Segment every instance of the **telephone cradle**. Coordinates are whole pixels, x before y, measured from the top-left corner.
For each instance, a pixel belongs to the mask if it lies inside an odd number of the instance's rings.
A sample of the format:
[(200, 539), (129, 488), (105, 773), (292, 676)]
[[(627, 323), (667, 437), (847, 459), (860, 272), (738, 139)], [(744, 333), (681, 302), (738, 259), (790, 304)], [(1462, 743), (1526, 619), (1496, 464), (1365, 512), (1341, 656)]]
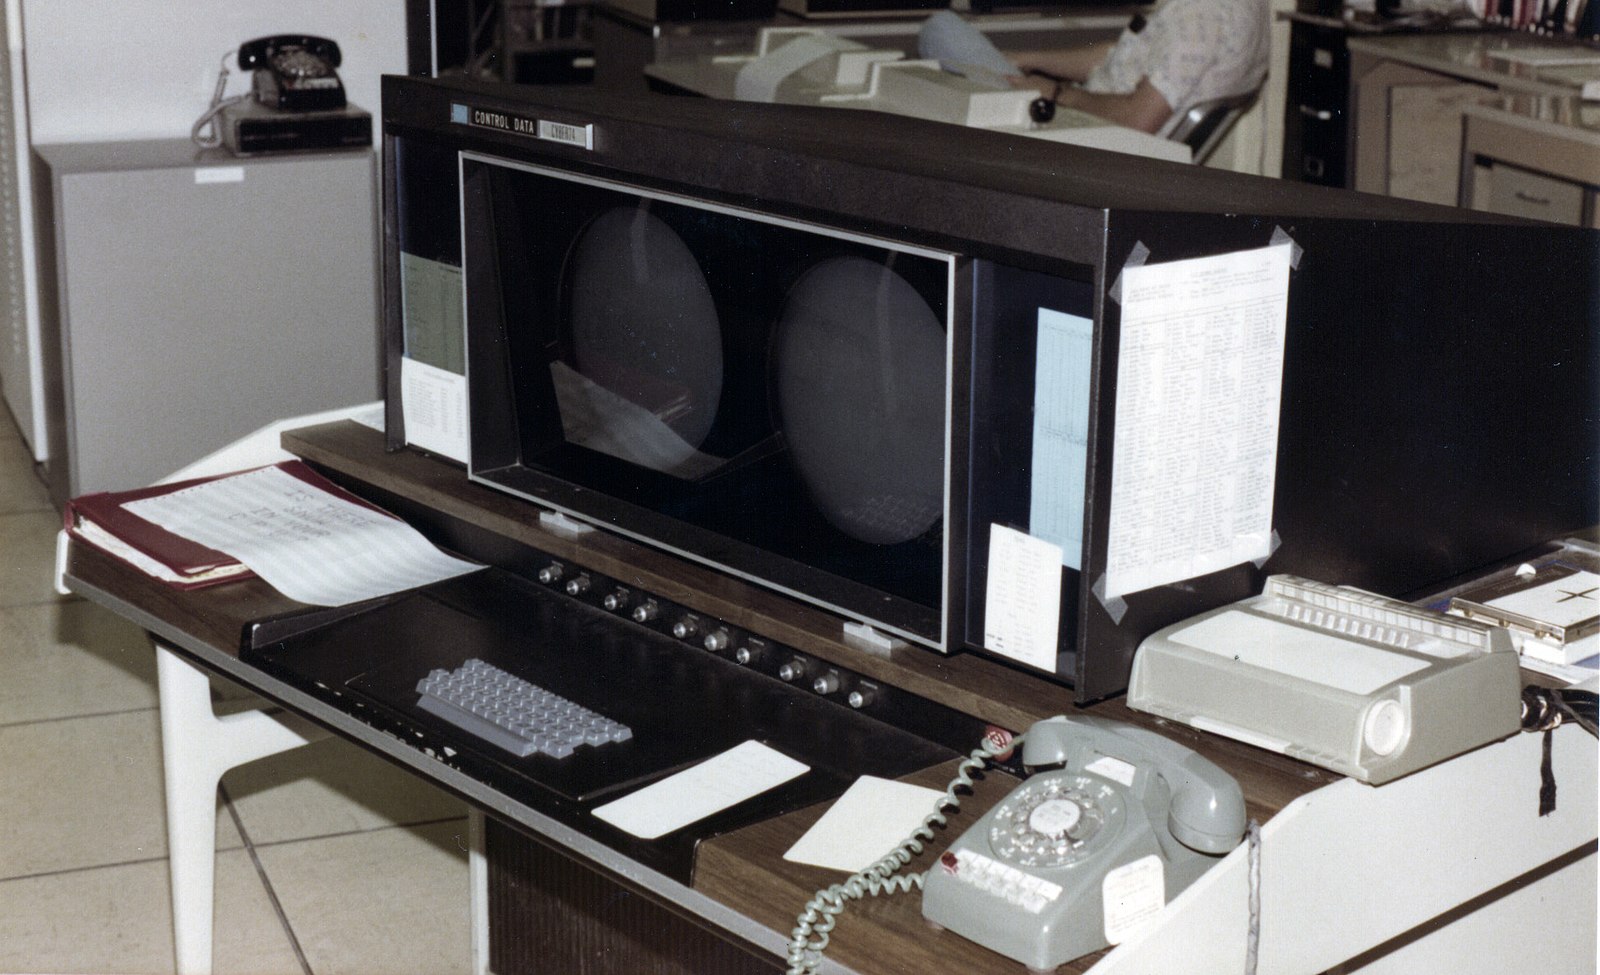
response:
[(1238, 844), (1247, 828), (1242, 791), (1230, 775), (1189, 749), (1144, 728), (1090, 716), (1068, 714), (1038, 722), (1026, 733), (1021, 762), (1035, 773), (958, 838), (924, 877), (922, 911), (926, 920), (1042, 972), (1122, 940)]

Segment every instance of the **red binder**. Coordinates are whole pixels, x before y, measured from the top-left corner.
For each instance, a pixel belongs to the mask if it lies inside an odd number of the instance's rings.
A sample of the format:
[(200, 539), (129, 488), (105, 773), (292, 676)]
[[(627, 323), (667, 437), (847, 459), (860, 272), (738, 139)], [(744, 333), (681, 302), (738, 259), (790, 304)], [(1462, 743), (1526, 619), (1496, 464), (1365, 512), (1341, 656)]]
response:
[[(126, 503), (176, 492), (244, 472), (231, 472), (221, 475), (193, 479), (126, 491), (93, 493), (69, 500), (63, 510), (64, 527), (70, 534), (179, 589), (194, 589), (250, 577), (255, 574), (237, 559), (173, 533), (126, 510)], [(300, 460), (275, 464), (279, 469), (321, 490), (369, 508), (380, 509), (329, 482)]]

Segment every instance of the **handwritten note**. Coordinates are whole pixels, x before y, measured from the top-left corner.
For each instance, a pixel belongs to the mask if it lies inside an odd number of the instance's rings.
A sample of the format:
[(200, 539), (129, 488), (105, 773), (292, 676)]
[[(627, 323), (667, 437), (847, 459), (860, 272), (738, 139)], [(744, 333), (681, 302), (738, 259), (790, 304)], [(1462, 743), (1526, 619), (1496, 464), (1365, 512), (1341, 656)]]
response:
[(595, 817), (643, 839), (655, 839), (789, 781), (809, 771), (809, 767), (757, 741), (750, 740), (697, 765), (593, 810)]
[(1194, 577), (1270, 555), (1291, 245), (1284, 244), (1204, 258), (1124, 269), (1106, 596), (1118, 596)]
[(176, 492), (126, 504), (128, 511), (182, 536), (233, 556), (286, 596), (311, 605), (338, 606), (420, 586), (476, 570), (481, 567), (444, 554), (403, 521), (327, 493), (273, 466), (201, 484)]

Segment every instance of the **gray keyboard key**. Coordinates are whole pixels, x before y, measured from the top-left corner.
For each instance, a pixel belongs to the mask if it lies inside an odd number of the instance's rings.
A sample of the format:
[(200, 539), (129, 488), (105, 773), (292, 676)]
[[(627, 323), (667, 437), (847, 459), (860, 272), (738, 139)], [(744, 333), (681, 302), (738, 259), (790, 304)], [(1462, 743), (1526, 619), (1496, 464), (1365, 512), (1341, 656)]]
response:
[(580, 745), (598, 746), (631, 739), (632, 729), (474, 657), (453, 671), (435, 669), (415, 686), (421, 697), (417, 706), (484, 740), (521, 757), (539, 753), (560, 759), (570, 757)]

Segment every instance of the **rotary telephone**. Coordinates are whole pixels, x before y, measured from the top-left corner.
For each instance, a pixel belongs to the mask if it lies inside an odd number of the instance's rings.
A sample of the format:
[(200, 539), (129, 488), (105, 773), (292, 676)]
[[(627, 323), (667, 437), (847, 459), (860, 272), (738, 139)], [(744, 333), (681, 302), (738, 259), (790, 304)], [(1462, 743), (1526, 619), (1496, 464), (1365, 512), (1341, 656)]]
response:
[(1239, 843), (1247, 827), (1243, 795), (1234, 778), (1198, 754), (1152, 731), (1117, 721), (1075, 714), (1040, 720), (1022, 736), (1022, 764), (1034, 774), (957, 839), (926, 874), (900, 872), (946, 822), (945, 812), (960, 806), (959, 790), (972, 787), (975, 772), (1012, 749), (1011, 741), (987, 741), (964, 760), (936, 808), (910, 837), (872, 866), (816, 894), (799, 915), (788, 950), (788, 975), (815, 975), (844, 901), (922, 888), (925, 919), (1042, 972), (1122, 940)]
[(1233, 778), (1200, 755), (1156, 733), (1132, 725), (1084, 715), (1069, 715), (1038, 722), (1025, 735), (1021, 763), (1035, 773), (961, 835), (924, 878), (922, 911), (927, 920), (1043, 972), (1121, 940), (1239, 843), (1247, 825), (1242, 792)]
[(266, 107), (284, 111), (320, 111), (341, 109), (346, 105), (345, 91), (336, 71), (341, 62), (341, 51), (333, 40), (307, 35), (278, 35), (258, 39), (241, 44), (238, 50), (238, 64), (241, 70), (253, 71), (252, 89), (255, 99)]

